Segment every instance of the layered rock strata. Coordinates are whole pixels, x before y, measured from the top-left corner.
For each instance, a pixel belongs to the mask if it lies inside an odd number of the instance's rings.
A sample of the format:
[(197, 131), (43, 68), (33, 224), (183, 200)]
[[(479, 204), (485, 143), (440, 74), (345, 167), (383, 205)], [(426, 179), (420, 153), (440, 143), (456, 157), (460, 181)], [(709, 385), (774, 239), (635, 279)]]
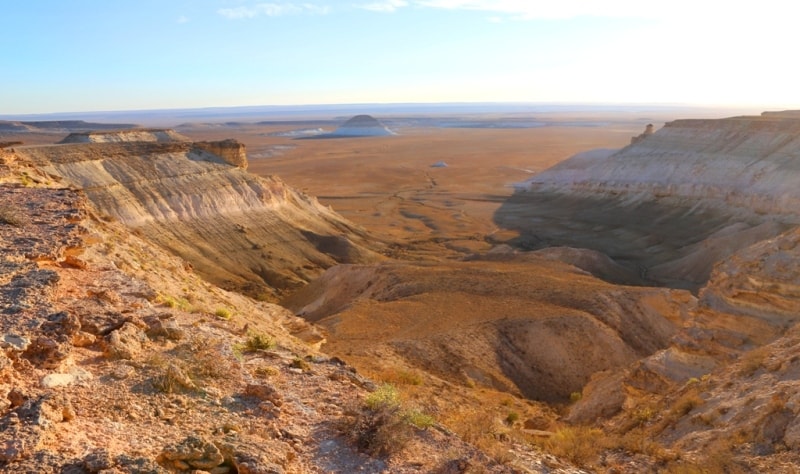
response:
[(245, 171), (246, 162), (243, 147), (232, 141), (215, 143), (98, 143), (27, 148), (21, 152), (44, 171), (83, 191), (106, 218), (120, 221), (183, 258), (200, 273), (216, 284), (270, 300), (280, 291), (302, 285), (333, 264), (373, 261), (379, 257), (366, 247), (366, 234), (314, 199), (292, 189), (276, 177), (262, 178)]

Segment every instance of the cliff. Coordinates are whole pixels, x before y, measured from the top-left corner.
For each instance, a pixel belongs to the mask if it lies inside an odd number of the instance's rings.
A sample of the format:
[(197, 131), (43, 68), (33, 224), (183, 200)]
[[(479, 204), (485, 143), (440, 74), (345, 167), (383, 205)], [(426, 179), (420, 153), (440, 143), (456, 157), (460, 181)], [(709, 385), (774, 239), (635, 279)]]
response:
[(261, 178), (245, 171), (244, 147), (233, 141), (214, 143), (167, 142), (93, 143), (26, 148), (19, 152), (42, 170), (72, 186), (82, 190), (105, 218), (121, 222), (182, 258), (198, 272), (212, 282), (225, 288), (239, 290), (260, 298), (273, 299), (284, 290), (304, 284), (328, 267), (338, 263), (370, 262), (380, 258), (371, 249), (366, 234), (314, 199), (294, 190), (277, 178)]
[(602, 252), (642, 277), (642, 282), (697, 290), (707, 281), (714, 264), (740, 249), (777, 235), (800, 222), (800, 119), (788, 114), (773, 114), (757, 117), (738, 117), (716, 120), (677, 120), (652, 133), (647, 132), (635, 138), (632, 144), (620, 150), (595, 150), (578, 154), (535, 176), (519, 186), (517, 191), (496, 213), (495, 220), (500, 226), (520, 231), (520, 237), (512, 243), (525, 249), (564, 246), (587, 248)]
[(592, 160), (576, 159), (582, 161), (577, 165), (568, 160), (530, 179), (524, 186), (531, 190), (548, 189), (569, 190), (590, 193), (642, 193), (654, 199), (695, 199), (728, 210), (742, 210), (775, 215), (794, 223), (800, 222), (800, 188), (796, 185), (800, 167), (800, 119), (791, 115), (770, 114), (758, 117), (738, 117), (716, 120), (679, 120), (668, 123), (655, 133), (642, 135), (629, 146), (607, 156)]

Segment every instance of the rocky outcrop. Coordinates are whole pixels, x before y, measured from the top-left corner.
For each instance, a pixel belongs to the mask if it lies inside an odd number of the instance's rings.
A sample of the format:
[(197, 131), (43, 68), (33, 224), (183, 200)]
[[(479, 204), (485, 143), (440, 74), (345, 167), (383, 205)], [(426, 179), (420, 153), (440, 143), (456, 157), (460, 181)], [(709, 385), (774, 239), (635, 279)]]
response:
[(246, 170), (248, 163), (244, 144), (232, 139), (209, 142), (194, 142), (195, 147), (208, 152), (221, 158), (229, 164)]
[(87, 197), (106, 218), (120, 221), (165, 248), (181, 257), (199, 273), (220, 286), (239, 290), (260, 298), (272, 299), (281, 291), (304, 284), (328, 267), (338, 263), (372, 262), (380, 257), (368, 248), (367, 235), (315, 199), (295, 191), (276, 177), (262, 178), (244, 171), (246, 160), (243, 147), (233, 140), (219, 143), (98, 143), (28, 148), (19, 151), (45, 171), (84, 191)]
[(717, 265), (712, 273), (709, 283), (700, 293), (700, 301), (704, 306), (728, 313), (757, 318), (776, 326), (789, 326), (800, 322), (800, 227), (770, 239), (765, 240), (737, 252)]

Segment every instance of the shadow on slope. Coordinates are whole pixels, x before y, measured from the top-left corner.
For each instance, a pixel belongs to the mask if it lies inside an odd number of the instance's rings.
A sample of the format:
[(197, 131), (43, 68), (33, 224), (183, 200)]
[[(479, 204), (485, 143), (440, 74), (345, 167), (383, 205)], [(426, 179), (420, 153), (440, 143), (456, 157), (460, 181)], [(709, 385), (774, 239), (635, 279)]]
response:
[(469, 386), (475, 384), (550, 402), (566, 400), (596, 372), (625, 366), (666, 346), (693, 298), (685, 292), (653, 288), (615, 287), (571, 266), (543, 258), (522, 260), (426, 263), (385, 263), (377, 265), (339, 265), (328, 270), (322, 276), (281, 302), (299, 315), (324, 327), (330, 335), (325, 351), (344, 358), (359, 367), (379, 371), (392, 366), (412, 366), (448, 381)]
[[(533, 189), (518, 190), (495, 212), (494, 221), (498, 226), (518, 232), (519, 236), (506, 243), (517, 249), (526, 251), (557, 247), (571, 247), (601, 252), (639, 277), (638, 284), (659, 285), (696, 291), (707, 281), (714, 264), (736, 251), (759, 241), (779, 234), (790, 226), (754, 214), (747, 216), (731, 213), (688, 199), (661, 199), (640, 194), (559, 192)], [(636, 283), (597, 273), (592, 273), (616, 283)]]

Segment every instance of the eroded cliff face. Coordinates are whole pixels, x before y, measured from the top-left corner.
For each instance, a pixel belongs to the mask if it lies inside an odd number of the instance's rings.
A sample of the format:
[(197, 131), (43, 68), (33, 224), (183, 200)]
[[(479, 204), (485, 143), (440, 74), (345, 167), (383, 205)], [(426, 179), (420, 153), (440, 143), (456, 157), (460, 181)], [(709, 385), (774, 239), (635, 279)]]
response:
[(594, 155), (589, 159), (582, 153), (572, 164), (570, 159), (532, 178), (526, 185), (532, 190), (569, 188), (574, 191), (601, 193), (645, 193), (656, 199), (699, 199), (728, 211), (738, 208), (758, 214), (776, 215), (794, 223), (800, 223), (800, 189), (797, 185), (797, 177), (800, 172), (800, 118), (781, 114), (769, 114), (758, 117), (739, 117), (717, 120), (679, 120), (668, 123), (661, 129), (614, 153)]
[[(127, 144), (99, 143), (26, 148), (20, 152), (43, 170), (83, 190), (100, 212), (133, 228), (154, 242), (180, 256), (211, 282), (226, 288), (239, 290), (261, 298), (272, 299), (283, 290), (304, 284), (326, 268), (337, 263), (369, 262), (380, 258), (369, 247), (366, 234), (314, 199), (294, 190), (277, 178), (261, 178), (229, 164), (232, 158), (242, 158), (243, 150), (233, 144), (151, 143), (138, 142)], [(222, 151), (223, 157), (211, 152)]]
[(680, 120), (669, 123), (655, 133), (639, 136), (631, 145), (620, 150), (597, 150), (579, 154), (531, 178), (498, 210), (495, 221), (501, 226), (520, 231), (520, 238), (513, 242), (526, 249), (537, 249), (556, 245), (592, 249), (602, 252), (641, 276), (642, 282), (697, 290), (707, 281), (714, 265), (740, 249), (777, 235), (800, 223), (800, 119), (789, 114), (770, 114), (758, 117), (738, 117), (719, 120)]

